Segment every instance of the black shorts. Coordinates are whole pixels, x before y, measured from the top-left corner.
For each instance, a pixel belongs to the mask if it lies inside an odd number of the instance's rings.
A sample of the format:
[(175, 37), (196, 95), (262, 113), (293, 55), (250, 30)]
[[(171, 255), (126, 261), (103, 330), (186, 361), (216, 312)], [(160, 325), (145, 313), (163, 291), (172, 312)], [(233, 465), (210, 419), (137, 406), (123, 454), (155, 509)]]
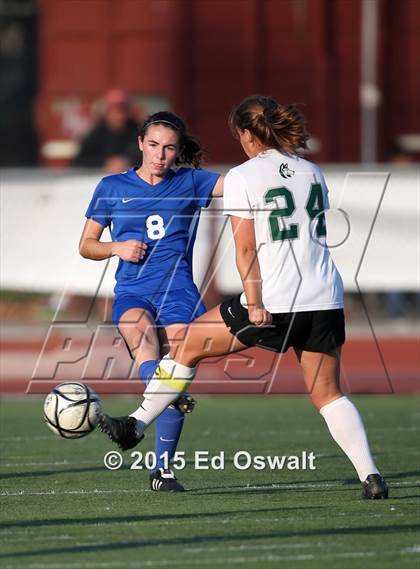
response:
[(272, 324), (261, 327), (249, 322), (248, 311), (240, 302), (240, 294), (223, 302), (220, 307), (221, 316), (232, 334), (242, 343), (250, 347), (257, 346), (278, 352), (286, 352), (291, 347), (300, 350), (323, 353), (332, 353), (345, 342), (345, 325), (343, 309), (336, 309), (274, 314)]

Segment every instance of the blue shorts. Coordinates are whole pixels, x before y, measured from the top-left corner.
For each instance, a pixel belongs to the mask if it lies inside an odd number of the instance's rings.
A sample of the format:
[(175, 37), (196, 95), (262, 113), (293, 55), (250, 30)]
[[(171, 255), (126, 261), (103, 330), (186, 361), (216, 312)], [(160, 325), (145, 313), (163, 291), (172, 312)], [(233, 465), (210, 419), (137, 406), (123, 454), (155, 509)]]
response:
[(189, 323), (196, 318), (207, 311), (198, 290), (195, 286), (189, 289), (172, 290), (168, 292), (155, 294), (146, 296), (133, 292), (125, 293), (115, 296), (112, 309), (112, 318), (115, 325), (117, 326), (123, 314), (128, 310), (132, 308), (143, 308), (147, 310), (153, 318), (157, 326), (161, 326), (165, 327), (177, 323)]

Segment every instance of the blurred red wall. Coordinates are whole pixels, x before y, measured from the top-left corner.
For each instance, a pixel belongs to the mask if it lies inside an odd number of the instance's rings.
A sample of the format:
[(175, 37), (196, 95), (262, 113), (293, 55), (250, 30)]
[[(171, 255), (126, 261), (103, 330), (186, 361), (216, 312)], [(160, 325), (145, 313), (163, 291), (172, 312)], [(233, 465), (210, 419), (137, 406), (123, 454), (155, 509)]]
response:
[[(359, 102), (361, 1), (355, 0), (40, 0), (40, 75), (37, 105), (37, 122), (41, 141), (75, 138), (86, 128), (86, 117), (92, 115), (92, 104), (108, 89), (115, 86), (123, 87), (136, 96), (145, 98), (157, 104), (162, 100), (187, 120), (192, 132), (201, 138), (212, 162), (234, 162), (243, 158), (237, 143), (232, 140), (227, 128), (227, 114), (243, 97), (256, 92), (273, 95), (284, 103), (301, 103), (308, 120), (310, 133), (321, 143), (311, 156), (320, 161), (358, 161), (360, 157), (360, 107)], [(420, 132), (418, 96), (420, 89), (420, 3), (416, 0), (380, 0), (379, 74), (382, 93), (379, 146), (382, 160), (395, 136), (405, 132)]]

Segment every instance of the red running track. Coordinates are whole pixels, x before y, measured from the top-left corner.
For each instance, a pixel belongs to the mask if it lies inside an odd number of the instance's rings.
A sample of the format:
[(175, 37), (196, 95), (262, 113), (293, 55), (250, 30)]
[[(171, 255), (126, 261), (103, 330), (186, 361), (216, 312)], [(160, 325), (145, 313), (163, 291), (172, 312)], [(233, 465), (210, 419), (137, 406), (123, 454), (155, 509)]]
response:
[[(397, 338), (362, 339), (350, 338), (346, 343), (343, 351), (341, 381), (342, 388), (347, 393), (420, 393), (420, 348), (417, 338)], [(192, 393), (217, 394), (307, 393), (298, 364), (292, 350), (283, 355), (255, 348), (228, 357), (208, 359), (200, 365), (198, 374), (193, 384)], [(60, 373), (37, 377), (30, 381), (33, 367), (26, 369), (23, 363), (26, 355), (32, 352), (34, 362), (42, 349), (42, 342), (30, 342), (12, 341), (3, 343), (3, 376), (0, 382), (0, 393), (16, 394), (23, 393), (39, 394), (48, 392), (58, 383), (67, 380), (81, 380), (89, 384), (100, 394), (135, 394), (143, 392), (143, 384), (136, 378), (126, 379), (130, 375), (112, 376), (106, 379), (101, 379), (101, 374), (93, 375), (85, 370), (83, 374), (68, 366), (64, 366)], [(47, 347), (50, 355), (56, 350), (66, 349), (59, 345), (62, 340), (58, 339)], [(14, 374), (8, 373), (7, 362), (7, 355), (14, 356)], [(22, 374), (16, 373), (16, 356), (22, 363)], [(86, 342), (78, 340), (82, 353), (86, 351)]]

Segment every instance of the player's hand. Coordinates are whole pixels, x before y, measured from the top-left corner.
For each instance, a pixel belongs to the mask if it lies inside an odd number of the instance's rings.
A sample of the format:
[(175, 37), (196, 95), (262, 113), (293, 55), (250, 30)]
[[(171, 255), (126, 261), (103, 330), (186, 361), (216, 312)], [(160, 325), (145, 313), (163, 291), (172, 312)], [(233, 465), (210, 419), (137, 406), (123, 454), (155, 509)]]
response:
[(264, 307), (257, 307), (248, 307), (248, 311), (249, 319), (254, 325), (261, 326), (268, 325), (272, 323), (272, 317), (271, 313), (267, 311)]
[(119, 242), (114, 242), (112, 248), (113, 254), (118, 256), (121, 260), (132, 262), (137, 262), (141, 261), (144, 257), (146, 252), (147, 246), (145, 243), (133, 239), (125, 241)]

